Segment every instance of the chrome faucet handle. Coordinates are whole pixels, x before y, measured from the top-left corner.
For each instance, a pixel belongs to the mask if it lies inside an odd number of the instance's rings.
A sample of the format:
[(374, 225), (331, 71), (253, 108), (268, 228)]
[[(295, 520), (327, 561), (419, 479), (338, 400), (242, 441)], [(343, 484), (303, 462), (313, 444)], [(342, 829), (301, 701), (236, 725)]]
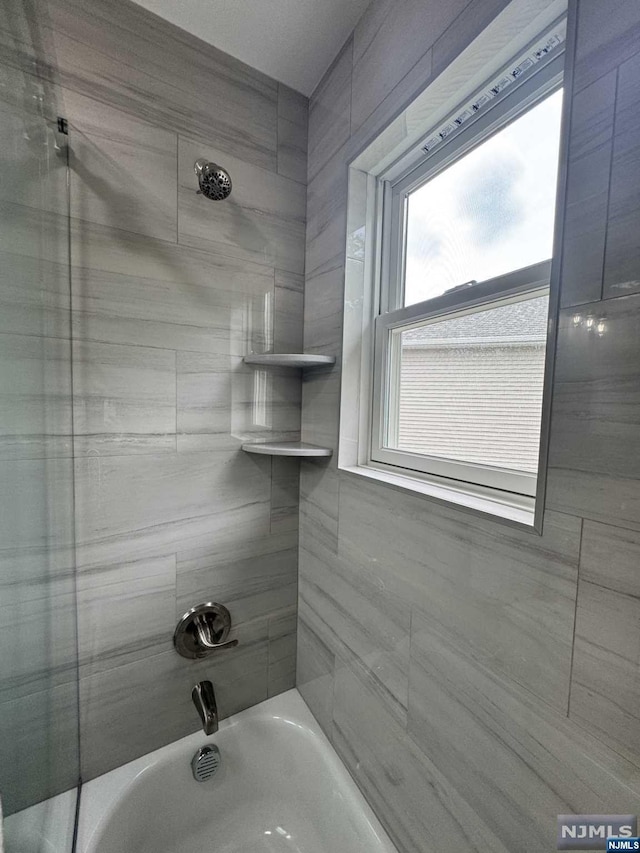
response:
[(192, 691), (192, 699), (201, 719), (203, 730), (206, 735), (214, 734), (218, 729), (218, 715), (214, 689), (211, 681), (206, 680), (196, 684)]
[(207, 602), (191, 609), (182, 617), (176, 628), (174, 635), (174, 645), (178, 653), (182, 656), (189, 659), (198, 659), (220, 651), (236, 647), (239, 639), (227, 640), (231, 627), (231, 617), (227, 608), (220, 604), (211, 602)]
[(213, 624), (208, 620), (204, 614), (195, 614), (193, 622), (194, 632), (201, 647), (208, 651), (215, 651), (234, 647), (238, 645), (238, 640), (236, 639), (224, 642), (220, 642), (218, 638), (214, 636)]

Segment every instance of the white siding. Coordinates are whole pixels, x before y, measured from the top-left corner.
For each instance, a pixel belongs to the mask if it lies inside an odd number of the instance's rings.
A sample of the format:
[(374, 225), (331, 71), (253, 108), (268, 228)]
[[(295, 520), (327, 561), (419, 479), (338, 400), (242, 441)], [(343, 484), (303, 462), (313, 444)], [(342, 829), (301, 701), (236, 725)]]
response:
[(402, 356), (401, 385), (398, 447), (410, 451), (532, 472), (537, 471), (545, 350), (543, 342), (501, 346), (453, 347), (405, 347)]

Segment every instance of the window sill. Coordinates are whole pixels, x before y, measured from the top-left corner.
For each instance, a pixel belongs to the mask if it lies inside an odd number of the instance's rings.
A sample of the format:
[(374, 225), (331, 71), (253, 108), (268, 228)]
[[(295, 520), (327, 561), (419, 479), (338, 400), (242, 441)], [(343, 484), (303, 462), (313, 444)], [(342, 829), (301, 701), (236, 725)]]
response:
[(479, 487), (477, 489), (469, 484), (462, 486), (449, 482), (402, 474), (372, 464), (343, 467), (339, 468), (346, 473), (374, 480), (403, 491), (415, 493), (444, 504), (451, 505), (463, 510), (500, 520), (508, 524), (532, 531), (536, 530), (535, 499), (501, 492), (494, 492), (489, 495)]

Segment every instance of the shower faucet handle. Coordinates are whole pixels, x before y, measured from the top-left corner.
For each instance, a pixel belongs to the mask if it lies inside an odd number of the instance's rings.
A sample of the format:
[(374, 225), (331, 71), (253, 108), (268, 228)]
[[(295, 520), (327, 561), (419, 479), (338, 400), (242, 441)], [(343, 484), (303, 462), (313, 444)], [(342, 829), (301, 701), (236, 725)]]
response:
[(189, 659), (199, 659), (220, 651), (236, 647), (238, 643), (237, 639), (227, 640), (231, 627), (231, 617), (227, 608), (223, 605), (212, 602), (207, 602), (190, 609), (179, 621), (174, 634), (174, 645), (178, 653), (182, 656)]
[(234, 647), (238, 645), (238, 639), (222, 642), (216, 635), (217, 633), (215, 625), (217, 620), (208, 618), (204, 613), (196, 613), (193, 621), (195, 634), (199, 644), (202, 648), (211, 651)]

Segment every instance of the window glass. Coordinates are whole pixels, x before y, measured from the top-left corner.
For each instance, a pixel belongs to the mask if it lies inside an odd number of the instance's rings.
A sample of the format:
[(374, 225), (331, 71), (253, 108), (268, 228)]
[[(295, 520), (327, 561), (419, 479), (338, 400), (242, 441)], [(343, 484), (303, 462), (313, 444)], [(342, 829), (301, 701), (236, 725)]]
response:
[(394, 330), (391, 351), (396, 353), (397, 390), (394, 396), (395, 406), (389, 412), (388, 447), (413, 453), (531, 473), (537, 472), (544, 371), (548, 297), (539, 295), (457, 316), (428, 321), (409, 330)]
[(562, 95), (560, 90), (551, 95), (410, 194), (408, 198), (404, 301), (405, 306), (426, 300), (468, 281), (482, 281), (551, 258), (552, 247)]

